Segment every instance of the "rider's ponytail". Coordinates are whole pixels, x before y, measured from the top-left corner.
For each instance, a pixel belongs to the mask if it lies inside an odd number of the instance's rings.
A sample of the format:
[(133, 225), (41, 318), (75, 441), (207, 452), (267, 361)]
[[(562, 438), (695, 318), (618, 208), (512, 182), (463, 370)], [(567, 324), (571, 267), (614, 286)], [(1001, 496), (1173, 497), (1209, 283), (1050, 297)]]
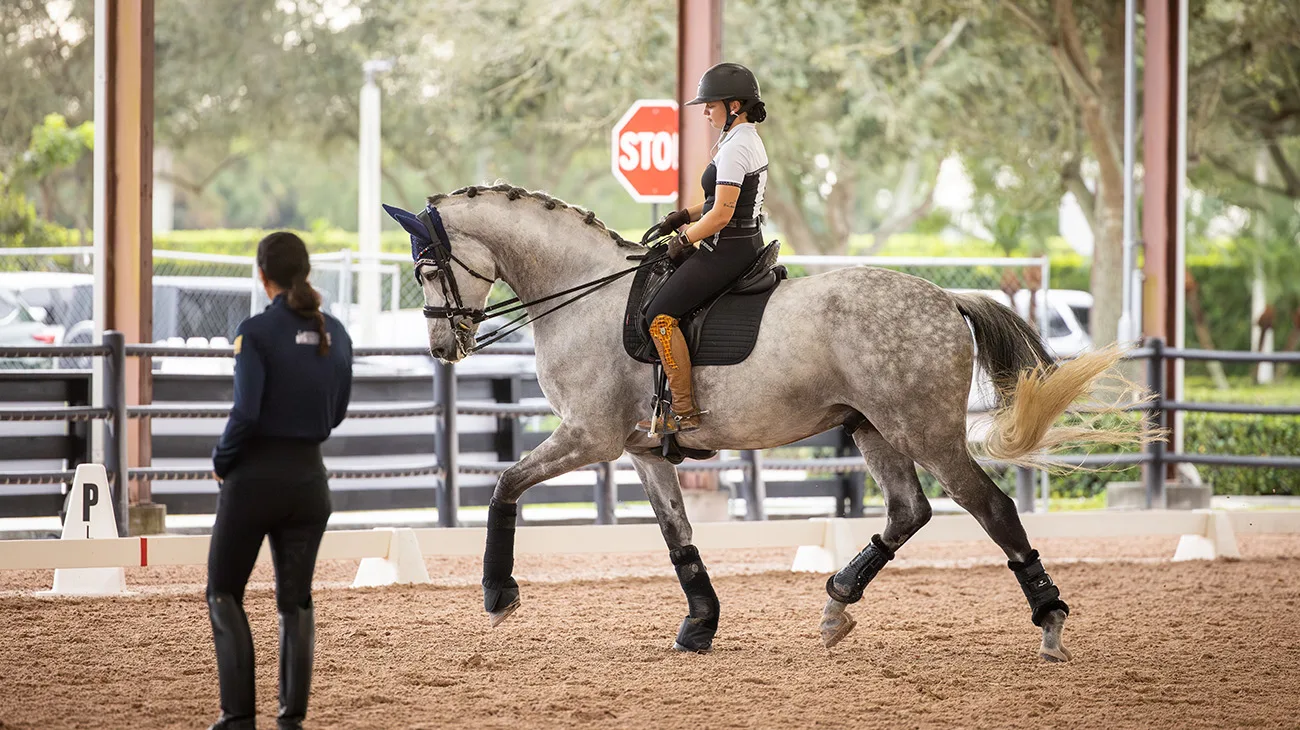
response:
[(764, 103), (761, 101), (757, 101), (747, 111), (747, 120), (755, 124), (763, 122), (767, 117)]
[(318, 354), (324, 355), (329, 352), (329, 339), (324, 316), (320, 309), (321, 301), (320, 295), (309, 285), (310, 261), (305, 244), (298, 236), (289, 232), (275, 232), (267, 236), (259, 242), (257, 253), (257, 264), (267, 279), (286, 291), (287, 306), (300, 315), (314, 320), (319, 339), (317, 346)]

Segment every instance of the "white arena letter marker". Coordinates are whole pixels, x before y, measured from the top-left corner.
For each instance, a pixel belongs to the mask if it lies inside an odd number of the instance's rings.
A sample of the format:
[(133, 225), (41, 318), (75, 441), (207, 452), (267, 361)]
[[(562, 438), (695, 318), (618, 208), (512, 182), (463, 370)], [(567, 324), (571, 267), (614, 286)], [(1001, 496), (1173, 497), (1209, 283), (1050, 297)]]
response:
[[(77, 467), (69, 498), (61, 540), (74, 540), (112, 539), (118, 537), (112, 496), (105, 468), (100, 464), (82, 464)], [(101, 567), (97, 568), (64, 568), (55, 570), (52, 590), (38, 593), (40, 595), (120, 595), (126, 592), (124, 567)]]

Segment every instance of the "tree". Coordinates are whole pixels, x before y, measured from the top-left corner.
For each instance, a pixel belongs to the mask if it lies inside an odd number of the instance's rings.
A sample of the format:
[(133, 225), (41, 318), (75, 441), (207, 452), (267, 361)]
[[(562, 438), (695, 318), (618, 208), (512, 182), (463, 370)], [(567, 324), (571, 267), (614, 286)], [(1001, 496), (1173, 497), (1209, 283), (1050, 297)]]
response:
[[(40, 190), (42, 207), (41, 216), (47, 220), (55, 220), (57, 207), (56, 188), (59, 174), (77, 165), (93, 147), (94, 135), (93, 122), (84, 122), (72, 129), (61, 114), (51, 114), (46, 116), (43, 123), (32, 130), (31, 140), (27, 150), (18, 158), (11, 174), (12, 184), (19, 187), (32, 183)], [(77, 208), (72, 211), (72, 216), (83, 231), (87, 228), (87, 209)]]
[(989, 24), (990, 31), (1005, 33), (1001, 41), (1009, 46), (1019, 44), (1047, 50), (1035, 55), (1052, 65), (1029, 70), (1026, 77), (1038, 77), (1045, 72), (1059, 80), (1060, 93), (1071, 102), (1087, 144), (1088, 154), (1098, 170), (1093, 191), (1068, 176), (1078, 176), (1082, 163), (1077, 157), (1063, 159), (1059, 172), (1088, 213), (1095, 237), (1090, 287), (1095, 302), (1091, 318), (1092, 338), (1099, 347), (1116, 341), (1121, 304), (1122, 268), (1124, 59), (1124, 2), (1120, 0), (1097, 0), (1075, 3), (1070, 0), (1037, 0), (1030, 2), (1003, 0), (999, 8), (1011, 22)]
[(849, 235), (862, 230), (874, 233), (870, 251), (881, 246), (892, 232), (907, 229), (932, 210), (935, 184), (941, 162), (954, 150), (949, 132), (960, 122), (957, 99), (951, 92), (954, 79), (969, 73), (968, 28), (983, 13), (980, 2), (872, 2), (833, 6), (807, 1), (750, 0), (727, 5), (726, 18), (726, 58), (746, 62), (759, 78), (770, 117), (763, 127), (771, 162), (766, 204), (774, 221), (800, 250), (827, 254), (847, 252)]
[[(1260, 184), (1234, 164), (1244, 150), (1265, 144), (1283, 184), (1266, 184), (1276, 192), (1295, 197), (1300, 194), (1300, 179), (1294, 172), (1295, 137), (1300, 131), (1300, 94), (1295, 80), (1300, 56), (1300, 11), (1292, 4), (1221, 1), (1191, 4), (1189, 23), (1189, 176), (1198, 185), (1226, 177), (1251, 184)], [(1063, 183), (1079, 198), (1092, 224), (1095, 242), (1091, 284), (1096, 303), (1093, 315), (1093, 339), (1100, 345), (1115, 340), (1120, 305), (1123, 197), (1124, 3), (1120, 0), (1001, 0), (1000, 17), (1012, 21), (990, 24), (989, 31), (999, 35), (998, 46), (1036, 48), (1033, 58), (1046, 58), (1050, 65), (1025, 66), (1025, 79), (1053, 74), (1079, 122), (1085, 144), (1077, 148), (1096, 169), (1091, 190), (1084, 183), (1078, 155), (1068, 159), (1061, 171)], [(1143, 54), (1142, 25), (1138, 23), (1137, 52)]]
[[(285, 137), (308, 140), (325, 149), (353, 128), (340, 123), (340, 119), (354, 119), (359, 62), (352, 44), (357, 31), (346, 10), (335, 3), (311, 1), (237, 0), (211, 4), (201, 0), (170, 0), (155, 9), (155, 147), (172, 149), (177, 158), (177, 169), (188, 173), (173, 180), (183, 193), (199, 196), (222, 170), (247, 155)], [(16, 143), (48, 113), (59, 113), (73, 126), (89, 120), (93, 112), (93, 0), (73, 0), (68, 3), (20, 2), (3, 4), (0, 15), (0, 97), (5, 100), (0, 118), (0, 168), (23, 151)], [(89, 165), (83, 165), (74, 179), (61, 181), (76, 189), (70, 210), (90, 209)]]
[(505, 0), (437, 6), (410, 0), (372, 9), (385, 15), (371, 18), (377, 33), (371, 53), (389, 53), (397, 59), (393, 72), (385, 76), (384, 142), (394, 164), (418, 171), (428, 193), (501, 177), (527, 187), (541, 188), (592, 208), (598, 199), (624, 210), (635, 210), (608, 171), (608, 139), (612, 126), (635, 98), (672, 96), (675, 84), (675, 12), (672, 6), (645, 0), (575, 0), (521, 4)]
[(85, 0), (64, 4), (24, 1), (0, 3), (0, 169), (9, 167), (14, 158), (26, 151), (32, 129), (40, 124), (47, 114), (58, 113), (75, 124), (89, 119), (92, 114), (91, 99), (93, 64), (93, 49), (90, 40), (93, 2)]
[(1015, 169), (1026, 165), (1012, 165), (995, 158), (976, 159), (966, 168), (974, 189), (972, 209), (963, 227), (970, 228), (972, 222), (984, 230), (968, 231), (976, 236), (991, 237), (994, 244), (1008, 257), (1020, 252), (1036, 255), (1046, 253), (1047, 239), (1058, 234), (1060, 191), (1057, 187), (1039, 187), (1035, 180), (1022, 177)]
[[(1270, 337), (1277, 315), (1290, 319), (1300, 318), (1300, 204), (1270, 196), (1271, 200), (1264, 202), (1251, 213), (1250, 220), (1235, 241), (1234, 251), (1246, 270), (1256, 272), (1263, 286), (1265, 307), (1263, 315), (1257, 323), (1260, 328), (1259, 338), (1251, 343), (1251, 350), (1263, 351), (1265, 338)], [(1300, 333), (1293, 329), (1283, 349), (1294, 350), (1300, 342)], [(1260, 379), (1261, 368), (1256, 367), (1256, 380)], [(1261, 191), (1257, 195), (1269, 195)]]
[[(1264, 210), (1269, 196), (1300, 201), (1300, 49), (1300, 9), (1293, 3), (1255, 3), (1222, 1), (1206, 5), (1191, 39), (1193, 51), (1200, 49), (1199, 58), (1189, 72), (1189, 106), (1195, 113), (1189, 131), (1189, 154), (1195, 183), (1247, 209)], [(1249, 194), (1251, 189), (1270, 194), (1263, 197)]]

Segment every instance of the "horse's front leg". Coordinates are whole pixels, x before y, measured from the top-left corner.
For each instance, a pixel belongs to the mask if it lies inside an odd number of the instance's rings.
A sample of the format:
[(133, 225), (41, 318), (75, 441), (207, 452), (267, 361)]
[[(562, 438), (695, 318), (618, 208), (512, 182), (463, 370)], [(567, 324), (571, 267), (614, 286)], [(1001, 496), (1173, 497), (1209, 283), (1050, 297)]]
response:
[(513, 576), (514, 540), (518, 510), (517, 500), (530, 486), (593, 463), (616, 460), (622, 453), (623, 447), (619, 441), (607, 436), (611, 429), (591, 429), (565, 421), (541, 444), (500, 476), (489, 505), (482, 582), (485, 609), (489, 615), (491, 626), (496, 627), (520, 606), (518, 585)]
[(656, 456), (640, 455), (634, 453), (632, 459), (655, 513), (688, 604), (688, 615), (683, 621), (673, 648), (679, 651), (709, 652), (717, 630), (720, 611), (720, 605), (698, 551), (692, 543), (692, 529), (685, 511), (677, 470), (672, 464)]

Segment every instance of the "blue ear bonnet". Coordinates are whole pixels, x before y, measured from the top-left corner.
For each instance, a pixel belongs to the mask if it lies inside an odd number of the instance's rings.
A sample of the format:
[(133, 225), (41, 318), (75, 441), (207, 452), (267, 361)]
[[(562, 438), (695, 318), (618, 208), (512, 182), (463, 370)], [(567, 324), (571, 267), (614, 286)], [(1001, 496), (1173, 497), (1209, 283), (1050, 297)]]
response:
[[(450, 243), (438, 211), (431, 205), (426, 206), (425, 210), (418, 216), (395, 206), (382, 204), (383, 209), (410, 235), (412, 260), (416, 262), (423, 260), (445, 260), (450, 254)], [(427, 218), (428, 224), (421, 218)], [(436, 234), (438, 241), (433, 240)]]

